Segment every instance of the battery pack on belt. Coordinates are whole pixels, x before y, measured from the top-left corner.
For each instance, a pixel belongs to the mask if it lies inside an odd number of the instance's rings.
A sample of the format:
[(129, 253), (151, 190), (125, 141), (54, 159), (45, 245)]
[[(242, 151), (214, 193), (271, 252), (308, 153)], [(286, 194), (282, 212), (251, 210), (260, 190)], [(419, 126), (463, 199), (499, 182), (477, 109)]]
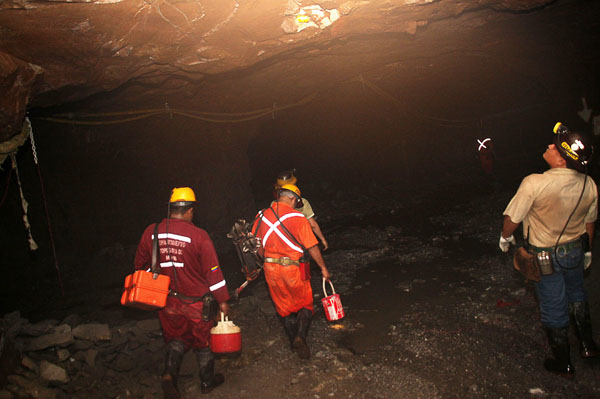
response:
[[(581, 248), (583, 247), (583, 243), (580, 238), (566, 243), (560, 244), (556, 247), (556, 251), (560, 253), (561, 252), (566, 252), (570, 251), (574, 249)], [(555, 247), (538, 247), (531, 245), (530, 247), (536, 252), (553, 252), (555, 249)]]

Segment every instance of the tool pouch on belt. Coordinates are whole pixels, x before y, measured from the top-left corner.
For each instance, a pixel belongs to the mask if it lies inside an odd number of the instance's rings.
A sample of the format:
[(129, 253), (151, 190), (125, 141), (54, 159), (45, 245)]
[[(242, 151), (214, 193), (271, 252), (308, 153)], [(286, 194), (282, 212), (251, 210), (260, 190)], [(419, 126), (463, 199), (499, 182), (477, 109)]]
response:
[(540, 269), (538, 263), (538, 258), (535, 252), (530, 252), (524, 247), (519, 247), (514, 254), (513, 263), (514, 268), (519, 271), (525, 278), (527, 282), (529, 280), (537, 282), (541, 281), (541, 276)]
[(525, 278), (526, 282), (529, 280), (536, 282), (541, 281), (541, 275), (552, 275), (554, 271), (551, 257), (551, 253), (548, 251), (534, 251), (530, 249), (530, 245), (528, 239), (530, 230), (528, 227), (527, 235), (524, 247), (519, 247), (514, 255), (513, 262), (514, 268), (519, 271)]
[(210, 292), (202, 296), (201, 300), (203, 304), (202, 313), (202, 320), (205, 321), (215, 320), (218, 311), (219, 305), (218, 307), (218, 302)]
[(301, 278), (304, 282), (311, 279), (310, 264), (310, 256), (306, 250), (305, 250), (303, 255), (299, 260), (300, 264), (299, 265), (300, 270)]

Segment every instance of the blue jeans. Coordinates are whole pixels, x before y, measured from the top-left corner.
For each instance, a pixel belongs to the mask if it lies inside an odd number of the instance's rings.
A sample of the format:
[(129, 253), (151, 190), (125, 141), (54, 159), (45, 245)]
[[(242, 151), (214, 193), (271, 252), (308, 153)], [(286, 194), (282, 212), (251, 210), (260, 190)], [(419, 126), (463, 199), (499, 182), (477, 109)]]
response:
[(576, 248), (567, 252), (563, 251), (552, 252), (551, 255), (554, 272), (553, 274), (542, 277), (540, 282), (535, 283), (536, 292), (539, 302), (541, 317), (541, 321), (544, 326), (551, 328), (561, 328), (569, 326), (569, 318), (568, 303), (575, 302), (583, 302), (587, 300), (587, 295), (584, 288), (584, 269), (583, 265), (584, 255), (582, 248)]

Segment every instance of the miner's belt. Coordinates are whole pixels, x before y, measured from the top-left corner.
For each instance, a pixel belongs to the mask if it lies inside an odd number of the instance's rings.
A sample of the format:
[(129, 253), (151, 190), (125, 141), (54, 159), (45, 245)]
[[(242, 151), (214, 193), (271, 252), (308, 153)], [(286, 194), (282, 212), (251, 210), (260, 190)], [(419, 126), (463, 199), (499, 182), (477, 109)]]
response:
[[(563, 244), (561, 244), (556, 247), (556, 251), (559, 253), (565, 253), (575, 249), (582, 248), (582, 242), (580, 238)], [(538, 252), (554, 252), (555, 247), (536, 247), (531, 245), (530, 247), (533, 251)]]
[(168, 296), (173, 296), (185, 301), (189, 301), (190, 303), (194, 303), (198, 302), (203, 299), (204, 295), (203, 297), (189, 296), (181, 294), (173, 290), (170, 290)]
[(265, 263), (272, 263), (279, 264), (285, 266), (294, 265), (299, 266), (300, 264), (299, 260), (295, 260), (288, 258), (274, 258), (266, 257), (264, 260)]

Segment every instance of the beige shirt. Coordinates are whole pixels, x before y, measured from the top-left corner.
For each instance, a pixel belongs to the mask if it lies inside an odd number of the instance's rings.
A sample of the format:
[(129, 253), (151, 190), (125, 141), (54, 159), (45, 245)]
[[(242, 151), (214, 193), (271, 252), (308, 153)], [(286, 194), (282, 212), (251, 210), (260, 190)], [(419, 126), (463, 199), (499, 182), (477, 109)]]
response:
[[(529, 244), (539, 247), (554, 247), (560, 234), (577, 203), (583, 187), (585, 175), (568, 168), (552, 168), (541, 174), (532, 174), (524, 178), (517, 192), (508, 205), (503, 214), (510, 216), (511, 221), (515, 223), (523, 223), (523, 232), (526, 237), (529, 230)], [(595, 222), (597, 217), (597, 187), (592, 178), (588, 176), (583, 196), (560, 239), (560, 244), (575, 240), (585, 232), (585, 224)]]
[(302, 197), (303, 207), (295, 209), (301, 213), (308, 219), (313, 218), (315, 215), (313, 210), (308, 200)]

